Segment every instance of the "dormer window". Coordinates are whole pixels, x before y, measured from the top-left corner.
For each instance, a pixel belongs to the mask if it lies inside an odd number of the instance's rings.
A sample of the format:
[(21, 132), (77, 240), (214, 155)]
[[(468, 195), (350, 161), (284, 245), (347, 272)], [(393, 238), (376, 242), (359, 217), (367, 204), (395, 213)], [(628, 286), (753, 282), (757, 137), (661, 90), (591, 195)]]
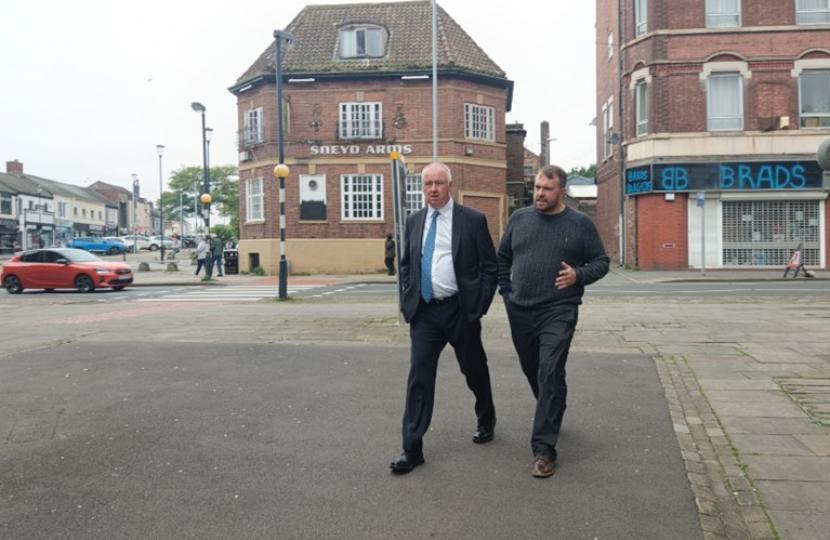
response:
[(384, 53), (384, 49), (386, 33), (384, 28), (376, 25), (350, 25), (340, 29), (340, 58), (364, 58), (381, 57)]

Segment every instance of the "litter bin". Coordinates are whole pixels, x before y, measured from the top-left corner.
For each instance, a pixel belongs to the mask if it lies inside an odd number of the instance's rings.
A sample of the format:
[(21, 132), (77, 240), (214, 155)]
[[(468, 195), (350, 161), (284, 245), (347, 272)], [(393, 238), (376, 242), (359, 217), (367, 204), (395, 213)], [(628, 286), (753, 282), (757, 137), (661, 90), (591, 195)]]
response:
[(224, 261), (224, 274), (231, 274), (235, 275), (239, 273), (239, 263), (238, 258), (239, 254), (237, 249), (227, 249), (223, 251)]

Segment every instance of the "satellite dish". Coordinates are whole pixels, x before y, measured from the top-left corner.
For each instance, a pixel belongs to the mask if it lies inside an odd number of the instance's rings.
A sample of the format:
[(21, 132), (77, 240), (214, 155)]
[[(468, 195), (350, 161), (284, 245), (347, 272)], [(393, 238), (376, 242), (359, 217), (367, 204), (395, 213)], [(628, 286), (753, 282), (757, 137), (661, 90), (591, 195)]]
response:
[(607, 141), (611, 144), (617, 144), (621, 141), (621, 136), (617, 133), (612, 133)]
[(817, 152), (817, 160), (820, 166), (826, 171), (830, 171), (830, 138), (823, 141), (819, 146)]

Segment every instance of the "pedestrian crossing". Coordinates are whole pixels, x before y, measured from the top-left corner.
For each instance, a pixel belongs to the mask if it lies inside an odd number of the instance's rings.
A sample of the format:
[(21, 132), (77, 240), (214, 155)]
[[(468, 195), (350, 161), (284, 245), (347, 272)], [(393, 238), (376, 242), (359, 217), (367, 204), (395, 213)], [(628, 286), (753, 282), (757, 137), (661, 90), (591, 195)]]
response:
[[(279, 297), (279, 287), (263, 286), (212, 286), (195, 289), (189, 287), (172, 290), (162, 296), (137, 299), (138, 302), (251, 302), (271, 298)], [(289, 296), (317, 287), (319, 285), (294, 285), (286, 287)]]

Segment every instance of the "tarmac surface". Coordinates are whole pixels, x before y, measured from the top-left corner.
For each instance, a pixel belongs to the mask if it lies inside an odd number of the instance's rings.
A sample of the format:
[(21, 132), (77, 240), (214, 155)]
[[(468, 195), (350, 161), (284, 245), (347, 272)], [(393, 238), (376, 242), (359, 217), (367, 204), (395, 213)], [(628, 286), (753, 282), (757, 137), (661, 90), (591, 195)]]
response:
[[(569, 400), (556, 475), (546, 481), (530, 478), (529, 433), (533, 401), (513, 353), (503, 306), (498, 297), (482, 323), (499, 420), (493, 443), (472, 445), (472, 400), (449, 350), (441, 360), (435, 418), (425, 443), (426, 464), (405, 477), (391, 476), (387, 465), (400, 451), (399, 434), (408, 356), (408, 327), (398, 324), (395, 300), (263, 301), (250, 304), (185, 304), (16, 305), (0, 297), (0, 325), (5, 334), (0, 363), (0, 537), (5, 540), (53, 538), (378, 538), (751, 539), (822, 540), (830, 535), (830, 295), (798, 298), (586, 298), (569, 362)], [(642, 272), (615, 268), (616, 275), (638, 282), (780, 280), (783, 271), (729, 270)], [(137, 273), (135, 286), (205, 284), (186, 267), (170, 273), (159, 262), (149, 262), (151, 271)], [(393, 276), (292, 276), (288, 282), (343, 283), (393, 281)], [(276, 283), (276, 278), (238, 275), (211, 280), (210, 285)]]

